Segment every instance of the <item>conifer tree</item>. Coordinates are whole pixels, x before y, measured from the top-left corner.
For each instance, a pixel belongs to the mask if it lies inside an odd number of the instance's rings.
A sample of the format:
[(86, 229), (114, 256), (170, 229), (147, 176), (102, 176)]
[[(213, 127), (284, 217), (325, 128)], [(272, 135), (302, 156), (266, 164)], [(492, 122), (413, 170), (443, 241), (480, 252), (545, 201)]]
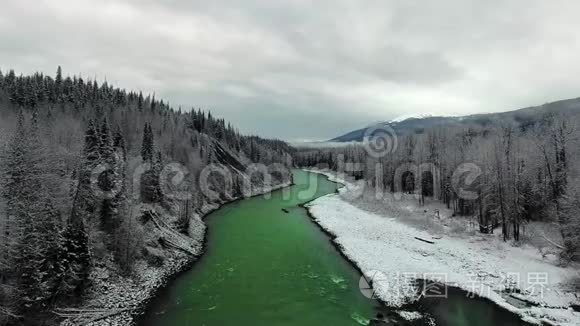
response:
[(119, 175), (118, 171), (120, 163), (113, 147), (113, 141), (109, 125), (107, 119), (103, 119), (100, 131), (100, 163), (104, 166), (106, 170), (102, 172), (99, 178), (99, 188), (104, 194), (102, 200), (100, 212), (101, 220), (101, 227), (111, 235), (118, 222), (118, 193), (116, 193), (120, 184)]
[(78, 212), (73, 211), (68, 220), (64, 231), (62, 235), (63, 240), (62, 248), (61, 261), (62, 267), (61, 271), (62, 275), (62, 280), (59, 286), (59, 291), (66, 295), (77, 295), (81, 293), (84, 284), (89, 274), (91, 262), (89, 247), (89, 240), (85, 222)]
[[(55, 207), (49, 196), (44, 197), (39, 215), (39, 229), (41, 236), (38, 240), (39, 244), (36, 257), (39, 271), (37, 275), (38, 279), (37, 297), (40, 301), (39, 303), (46, 307), (58, 293), (58, 287), (62, 279), (63, 262), (61, 258), (63, 253), (63, 240), (61, 234), (61, 214)], [(43, 193), (48, 194), (47, 190)]]
[(142, 143), (141, 152), (141, 154), (143, 162), (148, 163), (153, 163), (153, 152), (154, 144), (153, 135), (150, 124), (146, 123), (144, 127)]
[(157, 153), (155, 161), (152, 168), (152, 173), (154, 178), (153, 187), (153, 196), (155, 202), (161, 202), (162, 198), (162, 193), (161, 189), (160, 178), (161, 172), (163, 168), (163, 162), (162, 153), (158, 150)]
[(126, 142), (120, 127), (121, 126), (117, 125), (113, 138), (113, 146), (115, 150), (118, 154), (122, 155), (122, 159), (125, 160), (127, 155)]
[(58, 66), (54, 85), (54, 100), (57, 101), (62, 99), (61, 95), (62, 89), (63, 79), (62, 74), (62, 70), (61, 66)]
[(118, 182), (120, 182), (119, 191), (114, 200), (116, 201), (115, 205), (118, 211), (118, 221), (113, 232), (114, 242), (114, 246), (113, 251), (115, 259), (123, 271), (130, 271), (133, 261), (137, 254), (134, 244), (139, 240), (134, 238), (132, 215), (128, 213), (128, 206), (126, 189), (126, 143), (121, 128), (117, 125), (113, 138), (113, 147), (116, 153), (117, 163)]
[(96, 212), (96, 199), (91, 184), (91, 178), (94, 168), (98, 165), (100, 158), (100, 144), (99, 135), (92, 120), (90, 120), (86, 131), (83, 152), (83, 160), (79, 169), (78, 176), (78, 184), (76, 194), (73, 203), (73, 208), (65, 229), (63, 233), (63, 259), (64, 263), (62, 288), (61, 291), (68, 294), (79, 294), (82, 289), (90, 270), (91, 259), (90, 257), (89, 240), (86, 223)]
[(143, 97), (142, 92), (140, 92), (138, 98), (138, 102), (137, 107), (139, 112), (143, 112), (143, 104), (144, 100)]
[(160, 196), (160, 191), (159, 178), (160, 170), (159, 165), (161, 164), (160, 160), (160, 156), (154, 158), (155, 149), (154, 148), (154, 142), (152, 129), (150, 124), (146, 123), (144, 129), (141, 151), (143, 163), (149, 163), (149, 169), (144, 174), (142, 178), (142, 187), (141, 191), (142, 197), (145, 202), (159, 202)]
[(61, 66), (58, 66), (57, 69), (57, 71), (55, 79), (55, 85), (57, 88), (58, 90), (62, 85), (63, 79), (62, 74), (62, 70)]

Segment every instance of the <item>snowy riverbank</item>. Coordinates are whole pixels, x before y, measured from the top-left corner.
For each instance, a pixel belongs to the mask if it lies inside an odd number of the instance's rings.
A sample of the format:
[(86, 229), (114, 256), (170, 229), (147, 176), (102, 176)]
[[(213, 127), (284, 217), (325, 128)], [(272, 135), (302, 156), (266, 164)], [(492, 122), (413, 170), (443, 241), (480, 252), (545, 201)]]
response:
[[(414, 282), (416, 278), (434, 279), (489, 299), (508, 310), (520, 315), (526, 321), (533, 323), (543, 322), (560, 325), (580, 325), (580, 313), (570, 308), (579, 301), (571, 285), (572, 281), (578, 277), (577, 269), (558, 267), (552, 257), (541, 255), (537, 248), (525, 244), (518, 246), (503, 242), (495, 235), (485, 235), (459, 228), (458, 218), (452, 219), (445, 207), (436, 202), (429, 202), (424, 206), (418, 206), (413, 199), (382, 199), (378, 204), (366, 199), (357, 198), (352, 194), (363, 193), (363, 183), (346, 180), (329, 171), (312, 171), (327, 175), (333, 181), (345, 184), (340, 193), (322, 197), (306, 205), (310, 213), (321, 227), (336, 236), (334, 240), (348, 258), (358, 265), (367, 278), (374, 279), (373, 285), (376, 296), (390, 306), (399, 308), (416, 297)], [(506, 288), (512, 289), (511, 294), (505, 292)]]
[[(90, 278), (92, 284), (86, 296), (82, 305), (74, 310), (66, 310), (73, 316), (60, 323), (64, 326), (77, 325), (80, 315), (86, 316), (88, 311), (100, 319), (84, 324), (88, 326), (122, 326), (135, 325), (140, 315), (157, 292), (166, 286), (175, 276), (192, 267), (196, 260), (203, 254), (205, 241), (206, 227), (203, 218), (224, 205), (244, 198), (240, 197), (218, 203), (206, 204), (201, 208), (202, 215), (194, 214), (191, 219), (188, 236), (176, 232), (168, 228), (160, 231), (180, 248), (179, 250), (162, 250), (165, 261), (163, 265), (158, 267), (152, 266), (143, 260), (138, 261), (135, 266), (135, 271), (131, 277), (121, 276), (118, 272), (110, 268), (111, 264), (105, 264), (93, 268)], [(293, 181), (288, 181), (275, 186), (264, 188), (254, 192), (251, 196), (259, 196), (291, 185)], [(141, 214), (146, 210), (156, 210), (148, 204), (135, 209)], [(166, 216), (160, 216), (167, 221), (176, 217)], [(160, 232), (157, 228), (154, 232)]]

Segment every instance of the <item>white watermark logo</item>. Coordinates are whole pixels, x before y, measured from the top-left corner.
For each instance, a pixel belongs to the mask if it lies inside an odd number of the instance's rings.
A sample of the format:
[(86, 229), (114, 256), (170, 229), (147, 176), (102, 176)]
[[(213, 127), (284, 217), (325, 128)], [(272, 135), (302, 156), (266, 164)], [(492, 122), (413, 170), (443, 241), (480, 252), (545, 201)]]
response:
[(366, 298), (371, 299), (377, 299), (378, 297), (374, 289), (384, 286), (388, 286), (388, 278), (386, 274), (380, 271), (373, 270), (365, 274), (369, 277), (363, 275), (359, 281), (359, 288), (361, 292)]
[[(449, 297), (449, 282), (447, 273), (441, 273), (431, 272), (420, 274), (412, 272), (399, 272), (387, 273), (376, 270), (371, 270), (359, 279), (359, 289), (364, 297), (371, 299), (380, 299), (378, 292), (406, 298), (412, 302), (424, 298), (445, 299)], [(542, 298), (549, 283), (547, 272), (526, 272), (525, 282), (520, 272), (500, 272), (498, 276), (482, 272), (467, 274), (468, 279), (461, 288), (467, 298), (489, 297), (493, 291), (499, 291), (505, 293), (522, 293)]]
[(395, 152), (398, 146), (398, 138), (394, 129), (386, 124), (378, 124), (366, 129), (363, 138), (363, 145), (366, 152), (373, 158), (379, 158)]

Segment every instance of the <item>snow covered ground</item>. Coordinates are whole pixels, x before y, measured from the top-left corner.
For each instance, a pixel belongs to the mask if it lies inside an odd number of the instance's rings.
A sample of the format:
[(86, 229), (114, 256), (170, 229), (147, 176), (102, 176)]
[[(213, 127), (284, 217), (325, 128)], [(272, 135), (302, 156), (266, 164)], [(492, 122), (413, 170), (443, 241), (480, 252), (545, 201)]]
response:
[[(390, 306), (399, 307), (416, 298), (415, 279), (420, 278), (441, 281), (489, 299), (509, 310), (522, 316), (524, 320), (533, 323), (543, 322), (560, 325), (580, 325), (580, 314), (569, 307), (580, 302), (572, 286), (572, 282), (579, 277), (578, 270), (571, 267), (559, 267), (553, 257), (540, 254), (537, 248), (525, 244), (517, 246), (504, 242), (496, 235), (484, 235), (469, 229), (469, 221), (452, 218), (450, 212), (438, 202), (429, 202), (424, 206), (418, 206), (415, 200), (403, 197), (395, 199), (390, 197), (379, 201), (352, 195), (364, 193), (362, 182), (353, 182), (328, 171), (313, 171), (329, 176), (331, 180), (345, 184), (338, 194), (326, 195), (306, 205), (318, 224), (337, 237), (335, 241), (349, 258), (372, 280), (375, 295)], [(433, 242), (433, 244), (418, 240), (417, 238)], [(512, 289), (510, 295), (505, 289)]]

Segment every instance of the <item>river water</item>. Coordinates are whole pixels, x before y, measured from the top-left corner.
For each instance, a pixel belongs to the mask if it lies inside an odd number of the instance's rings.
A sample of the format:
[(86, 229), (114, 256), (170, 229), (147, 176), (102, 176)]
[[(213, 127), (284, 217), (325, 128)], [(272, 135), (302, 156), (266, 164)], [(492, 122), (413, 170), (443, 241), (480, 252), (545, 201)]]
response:
[[(192, 269), (182, 274), (160, 293), (141, 320), (140, 326), (171, 326), (272, 325), (317, 326), (364, 325), (379, 311), (389, 315), (388, 310), (376, 301), (366, 298), (359, 289), (360, 273), (343, 258), (324, 233), (314, 224), (300, 205), (319, 197), (336, 191), (338, 185), (329, 181), (323, 176), (296, 170), (294, 174), (294, 186), (271, 193), (270, 199), (259, 196), (228, 204), (205, 218), (209, 230), (205, 253)], [(431, 302), (421, 309), (434, 317), (439, 325), (459, 326), (464, 325), (522, 325), (517, 317), (484, 300), (468, 301), (456, 292), (447, 305), (445, 301)], [(425, 322), (417, 320), (416, 324), (420, 325)]]

